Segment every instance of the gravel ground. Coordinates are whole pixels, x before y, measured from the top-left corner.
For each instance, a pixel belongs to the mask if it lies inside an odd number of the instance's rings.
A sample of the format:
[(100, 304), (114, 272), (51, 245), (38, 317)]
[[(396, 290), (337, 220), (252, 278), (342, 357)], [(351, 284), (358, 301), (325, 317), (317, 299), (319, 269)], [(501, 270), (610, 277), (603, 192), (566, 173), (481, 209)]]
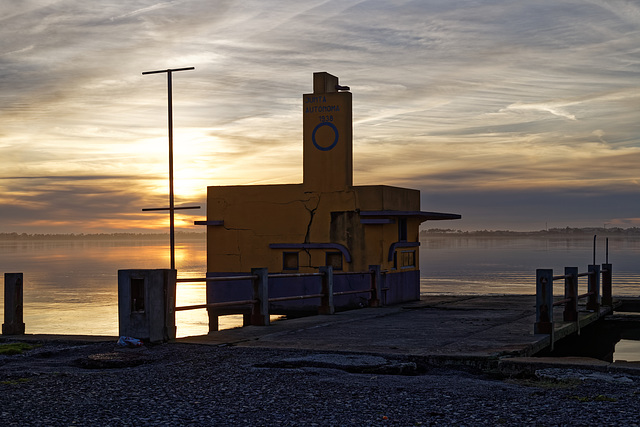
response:
[(20, 355), (0, 356), (0, 408), (2, 425), (225, 425), (255, 426), (374, 425), (591, 425), (638, 425), (640, 418), (640, 377), (563, 369), (546, 369), (528, 378), (503, 378), (482, 373), (438, 367), (420, 366), (412, 370), (403, 369), (412, 364), (399, 360), (382, 360), (390, 369), (380, 369), (380, 357), (233, 347), (216, 347), (174, 343), (133, 349), (118, 349), (111, 343), (81, 345), (47, 343)]

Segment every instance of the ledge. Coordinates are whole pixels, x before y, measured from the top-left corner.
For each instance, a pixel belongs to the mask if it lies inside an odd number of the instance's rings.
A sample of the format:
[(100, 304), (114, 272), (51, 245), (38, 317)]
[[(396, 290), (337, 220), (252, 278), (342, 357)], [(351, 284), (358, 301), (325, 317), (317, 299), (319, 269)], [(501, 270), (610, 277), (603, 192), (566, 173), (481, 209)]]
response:
[(217, 226), (222, 226), (224, 225), (224, 221), (222, 220), (200, 220), (198, 221), (194, 221), (194, 225), (198, 225)]

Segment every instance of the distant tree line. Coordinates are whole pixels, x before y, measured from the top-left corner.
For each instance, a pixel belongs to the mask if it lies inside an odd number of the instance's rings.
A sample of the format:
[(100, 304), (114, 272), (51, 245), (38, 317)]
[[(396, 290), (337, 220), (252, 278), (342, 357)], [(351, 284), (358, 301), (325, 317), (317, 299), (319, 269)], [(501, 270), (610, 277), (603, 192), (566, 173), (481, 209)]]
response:
[[(170, 238), (168, 233), (128, 233), (124, 232), (114, 233), (91, 233), (87, 234), (83, 233), (51, 234), (33, 234), (12, 232), (10, 233), (0, 233), (0, 239), (5, 241), (10, 240), (80, 240), (84, 239), (89, 240), (138, 240), (142, 239), (149, 240), (162, 240)], [(206, 233), (204, 232), (175, 231), (176, 238), (185, 239), (200, 239), (205, 238)]]
[(608, 228), (602, 227), (594, 227), (578, 228), (567, 227), (563, 228), (551, 228), (546, 230), (532, 231), (489, 230), (466, 231), (451, 229), (433, 228), (420, 231), (420, 237), (428, 237), (441, 235), (452, 236), (530, 236), (534, 237), (539, 236), (561, 235), (580, 236), (591, 236), (598, 234), (609, 236), (617, 235), (624, 236), (640, 236), (640, 227), (634, 227), (629, 228), (613, 227)]

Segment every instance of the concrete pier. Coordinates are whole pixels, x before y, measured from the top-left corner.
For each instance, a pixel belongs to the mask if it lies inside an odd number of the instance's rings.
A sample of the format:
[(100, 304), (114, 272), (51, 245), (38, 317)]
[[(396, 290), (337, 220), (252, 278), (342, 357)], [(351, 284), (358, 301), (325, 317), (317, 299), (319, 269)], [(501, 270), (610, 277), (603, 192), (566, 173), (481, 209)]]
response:
[[(599, 369), (622, 365), (617, 362), (613, 364), (590, 358), (541, 358), (532, 356), (551, 347), (552, 337), (557, 342), (577, 333), (611, 312), (611, 308), (603, 307), (597, 312), (587, 311), (584, 305), (578, 307), (578, 321), (568, 322), (555, 321), (554, 334), (533, 334), (536, 315), (536, 297), (532, 295), (484, 296), (463, 295), (445, 296), (425, 295), (419, 301), (392, 306), (344, 311), (329, 315), (318, 315), (272, 322), (267, 326), (250, 326), (214, 332), (207, 335), (179, 338), (174, 342), (221, 346), (229, 345), (254, 348), (308, 350), (312, 354), (337, 353), (378, 355), (413, 360), (436, 365), (461, 365), (490, 370), (516, 371), (529, 370), (545, 364), (566, 366), (572, 364), (595, 366)], [(22, 335), (11, 338), (26, 341), (115, 341), (118, 337), (89, 337), (50, 335)], [(555, 307), (555, 319), (562, 319), (562, 307)]]
[[(536, 296), (513, 295), (509, 296), (423, 296), (420, 301), (390, 307), (370, 308), (341, 312), (328, 316), (315, 316), (274, 322), (268, 327), (253, 326), (216, 332), (205, 336), (181, 338), (176, 341), (215, 345), (232, 345), (250, 347), (306, 349), (316, 351), (366, 353), (417, 357), (429, 363), (474, 365), (485, 367), (503, 358), (529, 357), (551, 346), (553, 338), (558, 340), (573, 334), (609, 313), (611, 309), (603, 308), (597, 312), (587, 312), (584, 306), (579, 308), (579, 322), (556, 322), (554, 334), (534, 334)], [(561, 307), (555, 315), (561, 319)]]

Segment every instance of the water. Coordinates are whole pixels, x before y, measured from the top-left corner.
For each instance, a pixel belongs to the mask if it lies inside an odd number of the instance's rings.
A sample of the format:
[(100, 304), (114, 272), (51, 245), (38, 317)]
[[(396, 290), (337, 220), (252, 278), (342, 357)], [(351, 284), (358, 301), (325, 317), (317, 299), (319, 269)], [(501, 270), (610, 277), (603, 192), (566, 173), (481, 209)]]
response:
[[(168, 242), (157, 239), (142, 240), (114, 239), (97, 240), (78, 239), (74, 240), (30, 240), (0, 241), (0, 272), (22, 272), (24, 276), (24, 317), (27, 333), (118, 335), (117, 305), (117, 270), (133, 268), (145, 269), (158, 268), (168, 268), (170, 264)], [(206, 243), (204, 237), (197, 240), (176, 241), (176, 265), (179, 270), (178, 277), (203, 277), (206, 270)], [(193, 310), (175, 313), (179, 336), (208, 333), (208, 321), (205, 310)], [(178, 285), (176, 299), (179, 306), (205, 303), (205, 283), (192, 283)], [(236, 326), (237, 320), (229, 316), (224, 320), (235, 322), (230, 326)], [(2, 293), (1, 308), (4, 309)]]
[[(27, 333), (117, 335), (117, 270), (131, 268), (167, 268), (169, 264), (168, 241), (155, 239), (141, 240), (111, 239), (78, 239), (74, 240), (0, 240), (0, 272), (24, 272), (24, 314)], [(421, 274), (421, 293), (426, 294), (535, 294), (535, 269), (540, 268), (554, 268), (554, 274), (562, 274), (565, 266), (577, 266), (582, 273), (593, 260), (593, 237), (482, 237), (442, 236), (422, 239), (420, 262)], [(640, 296), (640, 236), (609, 238), (609, 262), (613, 264), (614, 296)], [(176, 264), (179, 277), (203, 277), (206, 270), (206, 248), (205, 237), (186, 240), (176, 239)], [(208, 332), (208, 321), (205, 309), (176, 312), (177, 336), (204, 334)], [(205, 303), (205, 283), (181, 284), (177, 287), (177, 306)], [(221, 328), (241, 325), (241, 316), (226, 316), (221, 318)], [(604, 239), (599, 239), (597, 249), (596, 264), (605, 263)], [(640, 360), (640, 347), (624, 351), (626, 360)], [(637, 343), (621, 343), (625, 350)], [(0, 306), (3, 310), (3, 296), (0, 292)], [(628, 353), (637, 355), (630, 359)]]
[[(421, 289), (422, 293), (483, 294), (535, 294), (536, 268), (550, 268), (554, 270), (554, 276), (564, 274), (564, 266), (578, 267), (580, 272), (587, 272), (587, 266), (593, 262), (593, 237), (566, 237), (562, 236), (548, 237), (483, 237), (443, 236), (423, 239), (421, 247), (420, 265), (421, 271)], [(613, 294), (619, 296), (640, 296), (640, 236), (609, 237), (608, 261), (612, 264), (613, 276)], [(604, 238), (598, 238), (596, 246), (596, 264), (606, 263), (606, 244)]]

